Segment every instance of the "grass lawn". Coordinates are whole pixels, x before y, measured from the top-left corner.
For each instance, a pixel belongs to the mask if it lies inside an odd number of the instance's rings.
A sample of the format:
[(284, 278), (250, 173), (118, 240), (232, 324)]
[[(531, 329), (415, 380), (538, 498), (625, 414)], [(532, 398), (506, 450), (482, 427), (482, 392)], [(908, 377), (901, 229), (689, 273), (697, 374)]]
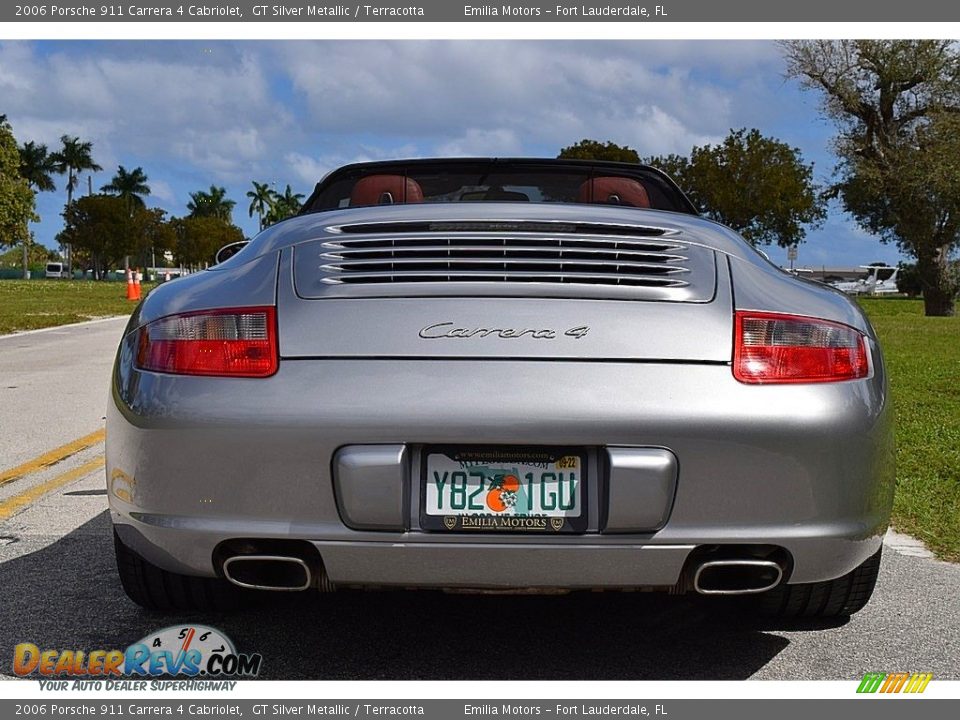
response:
[[(15, 331), (41, 328), (82, 321), (105, 316), (128, 314), (137, 306), (135, 302), (126, 300), (126, 284), (122, 282), (100, 282), (80, 280), (0, 280), (0, 335)], [(145, 295), (150, 286), (144, 284), (141, 291)]]
[(949, 318), (924, 318), (922, 301), (885, 298), (860, 300), (880, 338), (889, 370), (897, 423), (897, 485), (893, 522), (897, 529), (919, 538), (943, 558), (960, 562), (960, 316)]
[[(960, 562), (960, 318), (925, 318), (920, 300), (885, 298), (860, 300), (881, 338), (890, 374), (897, 421), (897, 488), (893, 521), (896, 528), (919, 538), (944, 558)], [(125, 300), (125, 284), (120, 282), (20, 280), (0, 280), (0, 334), (87, 320), (97, 317), (130, 313), (137, 303)]]

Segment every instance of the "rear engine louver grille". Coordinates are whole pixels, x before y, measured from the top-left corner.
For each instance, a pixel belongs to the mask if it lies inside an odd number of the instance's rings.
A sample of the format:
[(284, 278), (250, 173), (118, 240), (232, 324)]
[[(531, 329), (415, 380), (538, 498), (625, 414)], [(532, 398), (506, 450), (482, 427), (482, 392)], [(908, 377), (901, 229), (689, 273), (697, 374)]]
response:
[(323, 282), (330, 284), (438, 283), (462, 282), (509, 283), (578, 283), (596, 285), (683, 288), (689, 284), (687, 247), (683, 244), (644, 237), (633, 239), (617, 234), (610, 237), (565, 237), (558, 233), (549, 237), (539, 236), (496, 237), (460, 234), (455, 237), (422, 236), (346, 237), (324, 242), (320, 269), (324, 275)]

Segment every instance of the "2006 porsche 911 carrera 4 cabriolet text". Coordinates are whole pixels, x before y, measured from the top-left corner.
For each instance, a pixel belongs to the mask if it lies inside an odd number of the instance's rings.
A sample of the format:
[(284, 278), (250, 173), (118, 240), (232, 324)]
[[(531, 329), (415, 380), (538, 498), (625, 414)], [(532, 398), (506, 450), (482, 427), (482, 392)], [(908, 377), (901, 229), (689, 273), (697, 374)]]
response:
[(894, 486), (891, 412), (883, 361), (874, 331), (858, 306), (836, 290), (783, 273), (730, 229), (702, 218), (670, 178), (649, 167), (616, 163), (504, 159), (394, 161), (346, 166), (321, 180), (298, 216), (272, 226), (218, 266), (157, 287), (134, 312), (118, 350), (108, 410), (107, 477), (120, 577), (132, 600), (156, 609), (218, 608), (244, 599), (246, 588), (331, 591), (339, 587), (411, 587), (494, 590), (650, 589), (709, 594), (754, 594), (761, 608), (784, 615), (829, 616), (853, 613), (866, 605), (875, 584)]

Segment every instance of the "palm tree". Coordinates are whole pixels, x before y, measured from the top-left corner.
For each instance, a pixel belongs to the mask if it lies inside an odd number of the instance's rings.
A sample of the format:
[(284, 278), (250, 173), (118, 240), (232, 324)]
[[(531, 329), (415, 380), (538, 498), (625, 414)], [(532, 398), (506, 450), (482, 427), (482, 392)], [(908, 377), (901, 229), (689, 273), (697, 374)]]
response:
[[(20, 175), (34, 191), (39, 192), (51, 191), (56, 190), (52, 175), (58, 172), (59, 167), (56, 161), (48, 151), (47, 145), (25, 142), (19, 149), (20, 163)], [(23, 276), (25, 280), (28, 276), (29, 248), (29, 241), (25, 239), (23, 246)]]
[(298, 193), (293, 193), (291, 186), (287, 184), (284, 194), (278, 198), (287, 209), (292, 211), (291, 214), (298, 212), (302, 206), (302, 200), (305, 198), (304, 194)]
[(143, 197), (150, 194), (150, 187), (145, 183), (148, 179), (141, 167), (137, 167), (129, 172), (120, 164), (117, 172), (109, 183), (101, 187), (101, 191), (117, 195), (126, 201), (131, 212), (135, 208), (145, 208), (145, 203)]
[[(81, 142), (79, 138), (64, 135), (60, 137), (62, 146), (60, 151), (53, 153), (52, 157), (58, 165), (58, 172), (67, 174), (67, 206), (71, 206), (73, 199), (73, 192), (79, 182), (79, 174), (84, 171), (96, 172), (103, 169), (92, 158), (92, 142)], [(71, 247), (67, 244), (67, 261), (68, 277), (72, 278), (72, 259)]]
[(103, 170), (92, 158), (92, 142), (81, 142), (79, 138), (63, 135), (61, 139), (62, 146), (61, 150), (52, 154), (53, 159), (58, 165), (60, 174), (67, 174), (67, 205), (71, 204), (73, 199), (73, 191), (78, 186), (80, 172), (88, 171), (95, 172)]
[(303, 194), (293, 192), (291, 187), (288, 183), (283, 194), (284, 195), (275, 194), (273, 204), (268, 213), (266, 218), (267, 224), (273, 224), (292, 216), (298, 213), (302, 206)]
[(59, 166), (55, 159), (48, 151), (47, 145), (25, 142), (19, 149), (20, 159), (20, 174), (35, 191), (55, 191), (55, 185), (51, 175), (59, 173)]
[(209, 191), (198, 191), (190, 194), (191, 200), (187, 205), (191, 217), (216, 217), (228, 223), (232, 223), (232, 211), (236, 203), (226, 198), (226, 188), (211, 185)]
[(246, 197), (252, 199), (248, 211), (250, 217), (257, 213), (259, 220), (259, 229), (264, 230), (264, 217), (273, 206), (274, 202), (275, 194), (267, 183), (260, 183), (252, 181), (254, 189), (246, 192)]

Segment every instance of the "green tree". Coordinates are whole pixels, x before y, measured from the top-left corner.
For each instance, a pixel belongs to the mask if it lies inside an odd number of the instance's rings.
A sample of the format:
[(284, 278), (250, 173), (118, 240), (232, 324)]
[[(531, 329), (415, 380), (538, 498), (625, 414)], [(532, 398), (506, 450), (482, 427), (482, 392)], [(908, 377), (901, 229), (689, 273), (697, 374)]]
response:
[(110, 182), (100, 189), (104, 192), (116, 195), (124, 199), (131, 209), (145, 207), (144, 197), (151, 193), (150, 187), (146, 184), (148, 179), (142, 168), (138, 166), (131, 171), (126, 170), (123, 165), (119, 165), (118, 170)]
[(0, 246), (22, 244), (23, 250), (25, 274), (28, 266), (26, 257), (29, 251), (30, 237), (28, 226), (29, 222), (38, 220), (35, 210), (35, 193), (30, 184), (21, 174), (20, 153), (12, 129), (5, 116), (0, 116)]
[[(67, 177), (66, 187), (67, 193), (67, 207), (71, 206), (73, 199), (73, 193), (79, 182), (79, 176), (83, 171), (97, 172), (103, 169), (92, 159), (92, 142), (82, 141), (76, 136), (62, 135), (61, 140), (61, 149), (51, 155), (61, 174), (65, 173)], [(67, 244), (66, 249), (66, 259), (69, 276), (72, 280), (72, 248)]]
[(655, 156), (645, 159), (645, 163), (652, 165), (668, 175), (684, 189), (681, 179), (688, 170), (690, 163), (690, 158), (685, 156), (674, 154)]
[(232, 200), (226, 198), (226, 188), (211, 185), (209, 191), (198, 191), (190, 194), (191, 201), (186, 205), (192, 218), (207, 217), (217, 218), (229, 224), (232, 222), (232, 211), (236, 203)]
[[(145, 203), (143, 197), (150, 194), (150, 188), (146, 183), (148, 179), (142, 168), (139, 166), (131, 171), (126, 170), (123, 165), (119, 165), (118, 170), (110, 182), (102, 187), (102, 191), (120, 197), (125, 203), (129, 213), (132, 218), (136, 211), (145, 208)], [(129, 257), (125, 255), (124, 264), (125, 269), (129, 269)], [(137, 265), (145, 265), (142, 257)]]
[(569, 159), (611, 161), (631, 163), (640, 163), (639, 153), (628, 146), (621, 146), (609, 141), (605, 143), (589, 139), (584, 139), (575, 144), (564, 148), (559, 153), (558, 158)]
[(162, 256), (167, 251), (175, 252), (177, 243), (177, 237), (175, 227), (172, 222), (166, 219), (166, 214), (161, 209), (148, 209), (140, 212), (145, 214), (138, 224), (139, 229), (138, 242), (135, 246), (135, 253), (138, 267), (154, 266), (154, 259), (158, 254)]
[(294, 193), (290, 185), (288, 183), (282, 195), (274, 193), (273, 202), (265, 218), (265, 225), (271, 225), (293, 216), (297, 214), (301, 208), (304, 195), (299, 193)]
[(836, 123), (838, 133), (833, 146), (838, 157), (837, 180), (831, 191), (863, 228), (878, 234), (882, 242), (895, 242), (903, 252), (916, 259), (927, 315), (952, 315), (958, 288), (950, 257), (960, 243), (960, 51), (951, 40), (820, 40), (782, 42), (789, 75), (820, 94), (826, 115)]
[(141, 259), (141, 265), (151, 248), (172, 249), (175, 241), (173, 230), (165, 220), (163, 211), (158, 209), (134, 208), (132, 214), (126, 199), (115, 195), (100, 194), (78, 198), (64, 211), (65, 227), (57, 236), (57, 241), (74, 248), (78, 264), (81, 260), (87, 262), (94, 272), (94, 278), (101, 279), (109, 268), (118, 266), (126, 256), (135, 256)]
[(253, 217), (254, 213), (258, 214), (259, 228), (262, 232), (265, 226), (265, 217), (272, 208), (275, 195), (269, 184), (252, 181), (253, 186), (253, 190), (247, 191), (246, 197), (251, 199), (248, 211), (249, 217)]
[(239, 228), (215, 216), (189, 216), (184, 218), (176, 219), (172, 222), (176, 237), (174, 252), (177, 263), (193, 268), (205, 267), (214, 261), (215, 254), (222, 247), (230, 243), (244, 240), (244, 235)]
[(919, 273), (916, 263), (905, 263), (901, 261), (898, 265), (899, 271), (897, 275), (896, 282), (898, 292), (905, 294), (912, 298), (921, 295), (922, 289)]
[[(43, 268), (48, 261), (62, 261), (62, 259), (57, 251), (49, 249), (43, 245), (32, 241), (29, 246), (28, 261), (28, 267), (32, 269), (39, 268)], [(14, 248), (0, 254), (0, 268), (7, 268), (22, 267), (22, 248)]]
[(732, 228), (754, 245), (768, 245), (774, 243), (786, 247), (803, 241), (807, 227), (819, 225), (826, 215), (813, 180), (813, 166), (804, 163), (799, 149), (763, 135), (756, 129), (731, 131), (720, 144), (694, 147), (689, 158), (673, 155), (651, 158), (645, 162), (668, 172), (706, 216)]
[[(19, 148), (20, 162), (20, 173), (34, 192), (44, 192), (56, 190), (52, 175), (58, 173), (58, 167), (55, 160), (48, 151), (47, 146), (30, 141), (25, 143)], [(29, 272), (32, 239), (28, 238), (22, 245), (22, 257), (23, 277), (27, 279)]]

